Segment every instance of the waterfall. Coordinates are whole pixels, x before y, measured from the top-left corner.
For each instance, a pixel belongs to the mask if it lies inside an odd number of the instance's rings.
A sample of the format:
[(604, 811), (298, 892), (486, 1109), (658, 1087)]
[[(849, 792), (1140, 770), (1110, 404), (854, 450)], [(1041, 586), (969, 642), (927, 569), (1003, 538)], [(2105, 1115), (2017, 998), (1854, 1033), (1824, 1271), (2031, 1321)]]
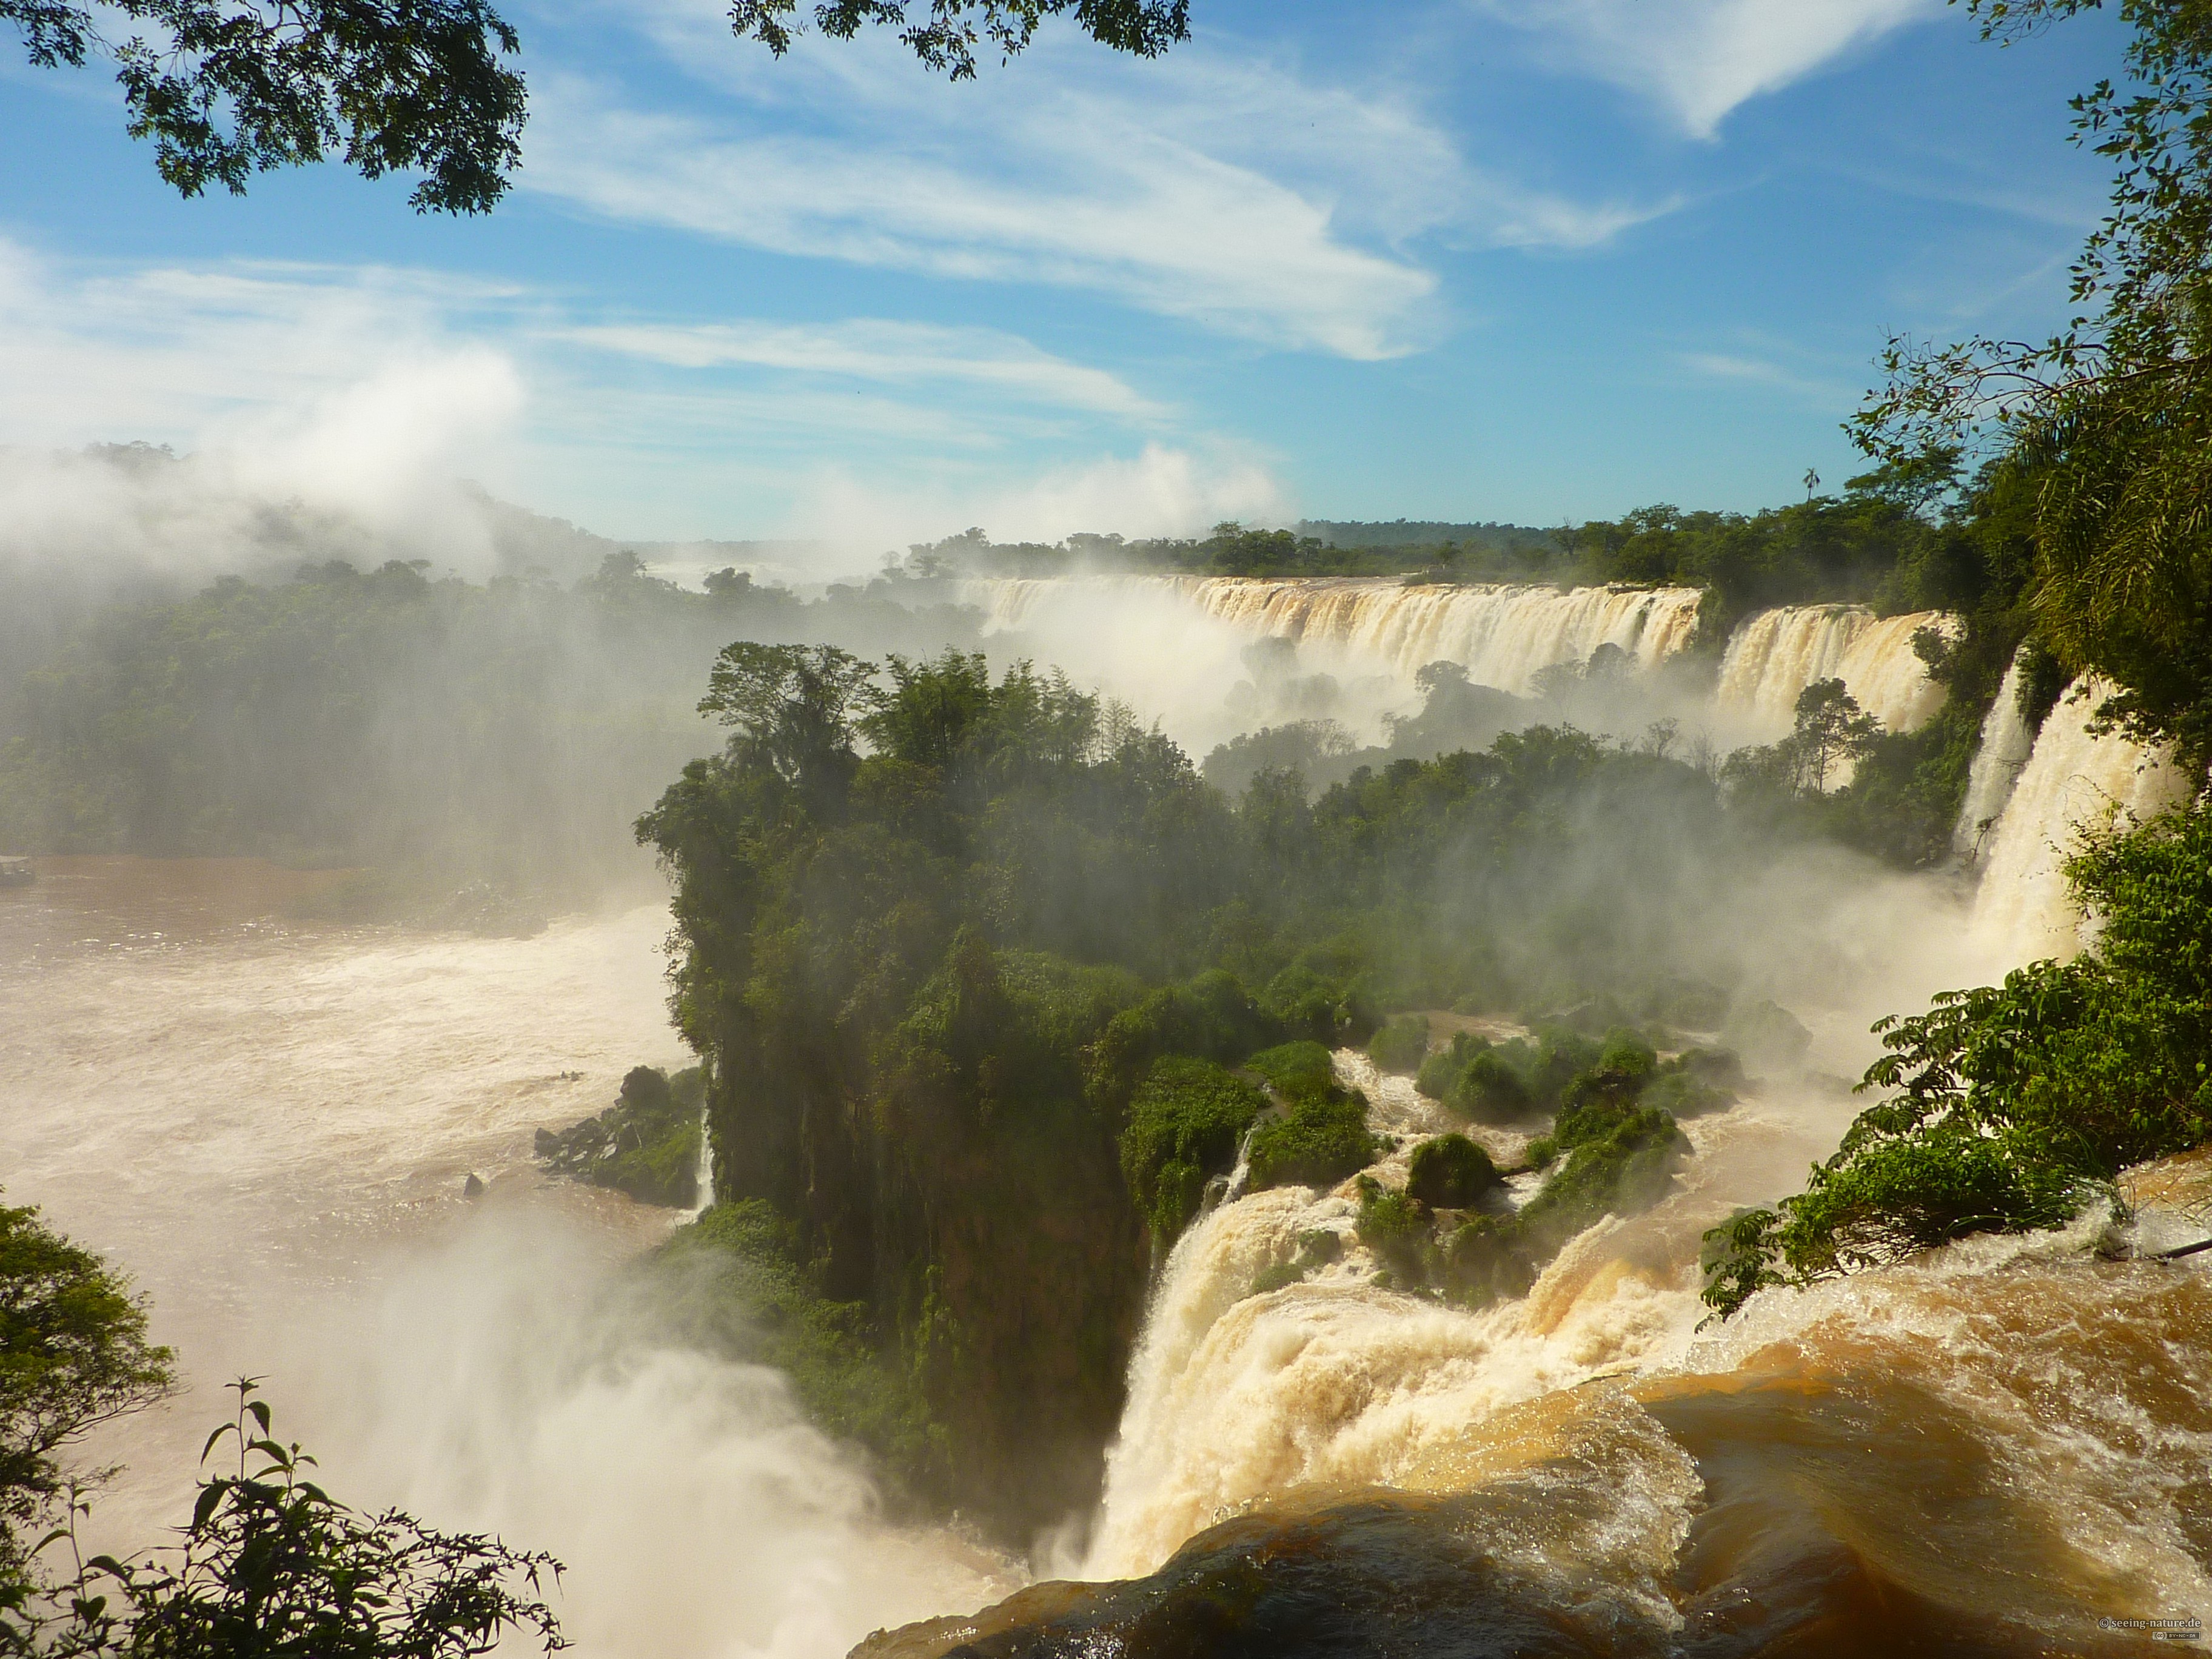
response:
[(2069, 957), (2079, 950), (2078, 916), (2067, 889), (2062, 865), (2084, 830), (2115, 820), (2124, 824), (2146, 818), (2183, 796), (2186, 781), (2163, 750), (2147, 747), (2117, 732), (2093, 734), (2088, 729), (2097, 708), (2116, 689), (2094, 675), (2077, 678), (2048, 715), (1993, 830), (1972, 924), (1976, 936), (2013, 964), (2051, 956)]
[(2009, 800), (2033, 748), (2033, 735), (2020, 707), (2020, 687), (2025, 646), (2008, 665), (1995, 700), (1984, 719), (1953, 841), (1954, 850), (1971, 856), (1978, 853), (1983, 837), (1993, 829)]
[[(1683, 1278), (1714, 1215), (1671, 1201), (1636, 1221), (1601, 1221), (1553, 1260), (1528, 1296), (1473, 1312), (1373, 1287), (1378, 1260), (1356, 1240), (1357, 1202), (1349, 1182), (1330, 1192), (1279, 1187), (1229, 1200), (1194, 1221), (1170, 1252), (1131, 1364), (1129, 1392), (1084, 1575), (1116, 1577), (1150, 1571), (1193, 1534), (1238, 1507), (1308, 1486), (1449, 1486), (1458, 1476), (1453, 1454), (1471, 1425), (1509, 1407), (1680, 1345), (1700, 1312)], [(1403, 1187), (1412, 1146), (1454, 1121), (1400, 1077), (1379, 1078), (1364, 1055), (1349, 1048), (1334, 1056), (1339, 1081), (1367, 1095), (1370, 1124), (1399, 1143), (1369, 1170), (1389, 1187)], [(1346, 1244), (1340, 1259), (1285, 1289), (1255, 1296), (1257, 1275), (1297, 1255), (1301, 1237), (1318, 1230), (1340, 1233)], [(1676, 1459), (1654, 1478), (1676, 1481)], [(1694, 1498), (1694, 1479), (1672, 1501)]]
[(1685, 1228), (1678, 1248), (1654, 1248), (1641, 1224), (1602, 1223), (1555, 1258), (1528, 1296), (1473, 1312), (1371, 1286), (1374, 1261), (1357, 1245), (1303, 1283), (1255, 1296), (1255, 1275), (1294, 1255), (1300, 1234), (1320, 1229), (1350, 1235), (1356, 1207), (1349, 1196), (1273, 1188), (1227, 1205), (1194, 1224), (1171, 1253), (1132, 1365), (1130, 1390), (1085, 1576), (1109, 1578), (1149, 1572), (1194, 1533), (1243, 1506), (1307, 1487), (1449, 1486), (1455, 1477), (1454, 1454), (1473, 1428), (1502, 1412), (1680, 1346), (1700, 1310), (1682, 1277), (1697, 1241)]
[(1209, 1214), (1224, 1203), (1235, 1201), (1243, 1196), (1249, 1177), (1250, 1147), (1260, 1126), (1256, 1123), (1245, 1131), (1240, 1139), (1233, 1167), (1227, 1175), (1215, 1175), (1206, 1182), (1201, 1196), (1201, 1214)]
[[(960, 585), (961, 598), (982, 608), (991, 632), (1036, 627), (1057, 606), (1091, 608), (1112, 598), (1176, 600), (1245, 634), (1287, 638), (1342, 655), (1381, 659), (1402, 680), (1440, 659), (1462, 664), (1476, 684), (1526, 695), (1538, 671), (1558, 663), (1585, 661), (1601, 644), (1619, 647), (1642, 672), (1655, 669), (1693, 642), (1702, 594), (1697, 588), (1404, 583), (1390, 578), (1279, 578), (1119, 575), (970, 580)], [(1864, 605), (1834, 604), (1775, 608), (1753, 616), (1738, 627), (1725, 648), (1717, 702), (1778, 732), (1791, 725), (1796, 697), (1814, 679), (1841, 677), (1861, 707), (1893, 730), (1915, 730), (1941, 707), (1944, 694), (1912, 648), (1912, 635), (1924, 626), (1955, 632), (1957, 619), (1937, 611), (1880, 618)]]
[(1528, 691), (1536, 672), (1558, 663), (1585, 661), (1601, 644), (1618, 646), (1640, 670), (1651, 670), (1688, 643), (1694, 632), (1700, 594), (1697, 589), (1416, 585), (1369, 580), (1312, 581), (1221, 579), (1206, 582), (1195, 596), (1209, 614), (1255, 631), (1372, 653), (1407, 678), (1431, 661), (1450, 660), (1464, 665), (1474, 682), (1518, 694)]
[(702, 1214), (714, 1205), (713, 1153), (708, 1109), (702, 1105), (700, 1124), (700, 1143), (695, 1177), (695, 1197), (694, 1215)]
[(1108, 595), (1155, 595), (1184, 599), (1208, 616), (1249, 634), (1287, 638), (1344, 653), (1380, 658), (1404, 679), (1433, 660), (1452, 660), (1467, 667), (1472, 681), (1518, 694), (1528, 691), (1537, 671), (1559, 663), (1585, 661), (1601, 644), (1619, 647), (1642, 671), (1655, 668), (1692, 642), (1702, 595), (1698, 589), (1501, 585), (1406, 584), (1389, 578), (1206, 578), (1186, 576), (1104, 576), (963, 583), (963, 597), (982, 605), (991, 630), (1015, 629), (1031, 625), (1046, 605)]
[[(1226, 1205), (1192, 1225), (1171, 1252), (1132, 1364), (1127, 1403), (1083, 1577), (1118, 1579), (1152, 1572), (1202, 1528), (1251, 1513), (1223, 1553), (1273, 1537), (1328, 1562), (1328, 1506), (1380, 1491), (1436, 1501), (1435, 1524), (1524, 1579), (1527, 1600), (1601, 1615), (1613, 1632), (1655, 1636), (1596, 1650), (1672, 1651), (1685, 1581), (1742, 1583), (1753, 1632), (1764, 1595), (1839, 1608), (1861, 1577), (1809, 1589), (1800, 1539), (1833, 1538), (1838, 1562), (1879, 1561), (1873, 1578), (1936, 1588), (1948, 1607), (1983, 1607), (1994, 1581), (2008, 1612), (2026, 1585), (2060, 1584), (2036, 1616), (2059, 1620), (2118, 1581), (2152, 1614), (2202, 1605), (2207, 1577), (2184, 1523), (2191, 1486), (2138, 1449), (2151, 1432), (2194, 1448), (2206, 1327), (2201, 1279), (2154, 1263), (2094, 1262), (2087, 1248), (2107, 1224), (2099, 1210), (2051, 1234), (1984, 1237), (1806, 1290), (1765, 1293), (1723, 1328), (1698, 1332), (1701, 1232), (1834, 1141), (1832, 1109), (1812, 1100), (1774, 1096), (1685, 1124), (1697, 1147), (1677, 1193), (1643, 1215), (1601, 1221), (1567, 1244), (1524, 1296), (1474, 1310), (1374, 1287), (1371, 1260), (1358, 1246), (1304, 1282), (1256, 1294), (1253, 1281), (1316, 1226), (1348, 1232), (1355, 1207), (1347, 1190), (1270, 1189)], [(1682, 1554), (1699, 1515), (1730, 1504), (1693, 1563)]]
[(1779, 730), (1792, 725), (1797, 696), (1815, 680), (1840, 677), (1860, 707), (1893, 730), (1910, 731), (1926, 722), (1941, 707), (1945, 695), (1912, 648), (1912, 635), (1924, 626), (1955, 633), (1958, 621), (1944, 612), (1925, 611), (1880, 619), (1862, 605), (1831, 604), (1777, 608), (1757, 614), (1738, 625), (1725, 650), (1717, 695), (1719, 703)]

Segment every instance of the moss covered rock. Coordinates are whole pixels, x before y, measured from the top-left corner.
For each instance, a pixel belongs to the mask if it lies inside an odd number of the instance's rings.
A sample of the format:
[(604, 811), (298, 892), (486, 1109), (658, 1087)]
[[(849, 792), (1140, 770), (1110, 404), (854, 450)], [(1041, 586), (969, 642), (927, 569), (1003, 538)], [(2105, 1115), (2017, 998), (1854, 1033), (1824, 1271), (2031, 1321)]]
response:
[(1428, 1054), (1420, 1065), (1416, 1076), (1417, 1091), (1438, 1102), (1449, 1099), (1471, 1061), (1477, 1054), (1489, 1051), (1492, 1046), (1488, 1040), (1473, 1033), (1455, 1033), (1448, 1045)]
[(1207, 1060), (1177, 1055), (1156, 1060), (1132, 1097), (1127, 1120), (1119, 1140), (1121, 1167), (1135, 1206), (1162, 1240), (1172, 1240), (1199, 1211), (1207, 1180), (1232, 1168), (1238, 1146), (1267, 1102), (1260, 1091)]
[(1507, 1124), (1528, 1116), (1535, 1109), (1535, 1102), (1528, 1081), (1504, 1052), (1492, 1049), (1473, 1055), (1444, 1101), (1450, 1109), (1474, 1121), (1488, 1124)]
[(1407, 1193), (1390, 1190), (1368, 1176), (1359, 1181), (1360, 1205), (1357, 1224), (1358, 1237), (1383, 1261), (1394, 1285), (1409, 1289), (1426, 1284), (1434, 1273), (1437, 1255), (1433, 1237), (1433, 1219), (1429, 1205)]
[(643, 1202), (683, 1208), (696, 1204), (705, 1081), (702, 1069), (691, 1066), (672, 1076), (658, 1067), (637, 1066), (624, 1076), (616, 1104), (558, 1133), (540, 1129), (535, 1137), (535, 1155), (554, 1172), (623, 1192)]
[(1431, 1024), (1425, 1014), (1414, 1013), (1395, 1016), (1373, 1035), (1368, 1044), (1368, 1055), (1381, 1071), (1397, 1073), (1414, 1073), (1420, 1067), (1428, 1052)]
[(1332, 1186), (1374, 1162), (1382, 1147), (1366, 1128), (1366, 1100), (1335, 1084), (1329, 1051), (1315, 1041), (1284, 1044), (1250, 1057), (1246, 1066), (1267, 1080), (1284, 1102), (1280, 1112), (1261, 1122), (1252, 1133), (1249, 1152), (1249, 1183), (1254, 1191), (1282, 1185)]
[(1504, 1183), (1488, 1152), (1463, 1135), (1449, 1133), (1422, 1143), (1412, 1154), (1407, 1191), (1408, 1195), (1435, 1208), (1467, 1208)]
[(1255, 1276), (1253, 1294), (1266, 1294), (1304, 1280), (1310, 1273), (1342, 1258), (1345, 1237), (1334, 1230), (1315, 1229), (1299, 1234), (1297, 1252), (1291, 1261), (1271, 1265)]

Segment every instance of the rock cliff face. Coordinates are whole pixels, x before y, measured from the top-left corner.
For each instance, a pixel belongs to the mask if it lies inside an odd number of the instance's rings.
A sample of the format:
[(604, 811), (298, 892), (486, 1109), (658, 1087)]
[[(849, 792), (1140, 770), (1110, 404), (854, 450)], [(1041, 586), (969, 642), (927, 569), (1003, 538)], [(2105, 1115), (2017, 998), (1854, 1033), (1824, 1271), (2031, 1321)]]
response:
[(641, 1202), (686, 1208), (698, 1204), (699, 1139), (704, 1082), (700, 1068), (688, 1068), (672, 1078), (658, 1068), (637, 1066), (625, 1076), (615, 1106), (557, 1133), (540, 1128), (535, 1139), (535, 1156), (553, 1172), (627, 1193)]
[(917, 1383), (942, 1434), (942, 1462), (925, 1477), (933, 1493), (1018, 1541), (1095, 1502), (1142, 1305), (1146, 1243), (1117, 1167), (1114, 1115), (1086, 1098), (1081, 1054), (1124, 998), (1098, 995), (1100, 974), (1044, 960), (1015, 963), (964, 934), (896, 1027), (860, 1053), (836, 1021), (745, 1022), (717, 1055), (710, 1103), (718, 1196), (763, 1199), (795, 1220), (815, 1288), (823, 1297), (866, 1307), (878, 1346)]

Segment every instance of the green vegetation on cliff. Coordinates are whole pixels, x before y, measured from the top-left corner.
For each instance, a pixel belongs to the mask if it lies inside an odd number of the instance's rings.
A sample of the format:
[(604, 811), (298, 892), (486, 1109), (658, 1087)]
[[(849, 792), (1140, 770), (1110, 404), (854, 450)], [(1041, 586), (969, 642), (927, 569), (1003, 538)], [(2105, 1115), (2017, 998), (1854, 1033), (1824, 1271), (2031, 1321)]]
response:
[[(1680, 890), (1739, 880), (1745, 859), (1713, 779), (1681, 763), (1548, 729), (1501, 738), (1489, 750), (1361, 774), (1310, 803), (1297, 779), (1264, 775), (1235, 800), (1206, 786), (1175, 745), (1057, 678), (1018, 665), (995, 678), (971, 654), (870, 665), (832, 648), (735, 645), (721, 654), (704, 707), (733, 728), (724, 753), (692, 764), (639, 826), (677, 878), (676, 1016), (708, 1066), (718, 1195), (765, 1202), (792, 1227), (793, 1261), (827, 1303), (859, 1305), (885, 1367), (914, 1381), (942, 1440), (951, 1499), (1017, 1531), (1090, 1499), (1143, 1302), (1149, 1235), (1171, 1240), (1248, 1132), (1251, 1183), (1334, 1185), (1377, 1155), (1362, 1099), (1335, 1084), (1328, 1050), (1376, 1030), (1377, 1006), (1674, 1006), (1681, 983), (1741, 981), (1729, 960), (1684, 963), (1675, 945)], [(1543, 1110), (1600, 1046), (1566, 1031), (1531, 1046), (1529, 1097)]]
[(687, 1068), (672, 1076), (656, 1067), (637, 1066), (624, 1076), (616, 1105), (558, 1133), (540, 1128), (535, 1137), (534, 1154), (553, 1171), (623, 1192), (646, 1203), (686, 1207), (698, 1203), (698, 1170), (705, 1079), (700, 1067)]
[(2008, 975), (2002, 986), (1942, 994), (1928, 1014), (1882, 1022), (1888, 1054), (1869, 1070), (1862, 1088), (1887, 1095), (1856, 1119), (1836, 1154), (1814, 1169), (1804, 1192), (1738, 1216), (1708, 1237), (1706, 1301), (1726, 1316), (1765, 1285), (1805, 1283), (1929, 1248), (1972, 1232), (2054, 1226), (2100, 1196), (2116, 1201), (2115, 1178), (2124, 1167), (2212, 1139), (2212, 805), (2186, 803), (2135, 830), (2100, 838), (2067, 866), (2076, 895), (2100, 926), (2090, 950), (2072, 962), (2041, 961)]
[(1132, 1097), (1120, 1142), (1123, 1174), (1138, 1209), (1159, 1238), (1171, 1242), (1199, 1209), (1206, 1180), (1230, 1171), (1243, 1139), (1267, 1103), (1261, 1092), (1208, 1060), (1170, 1054), (1156, 1061)]
[[(2112, 210), (2073, 268), (2075, 320), (2044, 346), (1976, 340), (1939, 348), (1893, 340), (1886, 359), (1892, 380), (1856, 419), (1861, 443), (1894, 471), (1951, 466), (1964, 449), (1978, 448), (2020, 551), (2008, 569), (2014, 631), (2035, 630), (2032, 701), (2046, 708), (2056, 682), (2093, 670), (2118, 687), (2100, 714), (2144, 738), (2169, 742), (2200, 781), (2212, 750), (2212, 557), (2202, 507), (2207, 483), (2207, 298), (2212, 298), (2212, 33), (2198, 5), (2126, 5), (2126, 80), (2099, 84), (2075, 101), (2076, 135), (2115, 164)], [(2098, 926), (2088, 951), (2073, 962), (2039, 961), (2000, 984), (1943, 994), (1927, 1014), (1881, 1022), (1888, 1052), (1860, 1085), (1880, 1095), (1799, 1194), (1740, 1214), (1707, 1236), (1705, 1300), (1725, 1316), (1766, 1285), (1808, 1283), (1980, 1231), (2045, 1228), (2106, 1196), (2127, 1164), (2203, 1143), (2212, 1133), (2212, 817), (2198, 796), (2142, 827), (2095, 836), (2067, 866), (2075, 893)], [(2084, 0), (1968, 0), (1989, 35), (2006, 39), (2087, 9)], [(1987, 679), (2002, 629), (1968, 633), (1984, 653), (1972, 672)], [(1957, 768), (1955, 734), (1940, 763)]]
[[(865, 1304), (887, 1364), (913, 1378), (944, 1437), (950, 1498), (1015, 1531), (1049, 1522), (1095, 1491), (1097, 1452), (1120, 1412), (1121, 1368), (1141, 1310), (1146, 1223), (1122, 1171), (1130, 1098), (1163, 1055), (1239, 1060), (1271, 1028), (1226, 976), (1174, 983), (1204, 965), (1202, 921), (1230, 895), (1232, 817), (1164, 739), (1114, 719), (1063, 680), (1019, 668), (994, 682), (979, 657), (891, 664), (882, 684), (835, 649), (738, 645), (725, 652), (705, 707), (735, 728), (724, 754), (691, 765), (640, 826), (678, 876), (675, 909), (686, 948), (676, 972), (678, 1019), (711, 1066), (718, 1195), (764, 1200), (793, 1224), (796, 1255), (824, 1298)], [(1161, 1157), (1212, 1155), (1202, 1130)]]
[(942, 1502), (949, 1497), (946, 1434), (931, 1415), (917, 1376), (890, 1359), (872, 1310), (864, 1304), (824, 1297), (800, 1249), (797, 1225), (763, 1200), (747, 1199), (715, 1205), (678, 1233), (660, 1251), (660, 1266), (694, 1293), (679, 1305), (693, 1314), (692, 1337), (785, 1373), (811, 1419), (829, 1432), (854, 1442), (873, 1453), (896, 1498)]

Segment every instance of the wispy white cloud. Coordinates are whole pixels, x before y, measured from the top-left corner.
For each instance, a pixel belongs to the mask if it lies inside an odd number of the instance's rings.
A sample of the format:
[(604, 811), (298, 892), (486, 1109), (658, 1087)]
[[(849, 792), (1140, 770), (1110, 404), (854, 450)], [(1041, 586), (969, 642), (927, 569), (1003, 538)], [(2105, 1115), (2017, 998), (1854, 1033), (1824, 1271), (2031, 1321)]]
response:
[(620, 89), (574, 78), (539, 77), (525, 183), (595, 212), (767, 250), (948, 277), (1073, 287), (1263, 343), (1375, 360), (1419, 349), (1448, 326), (1435, 274), (1417, 250), (1423, 237), (1509, 246), (1594, 247), (1672, 205), (1579, 202), (1486, 174), (1402, 89), (1322, 84), (1264, 54), (1194, 48), (1133, 69), (1098, 52), (1042, 41), (1016, 73), (955, 88), (922, 76), (896, 51), (863, 42), (801, 48), (765, 72), (755, 55), (732, 50), (719, 7), (667, 0), (636, 8), (635, 21), (719, 97), (693, 113), (636, 107)]
[(909, 386), (943, 383), (973, 386), (1046, 405), (1146, 421), (1161, 419), (1167, 411), (1109, 372), (1054, 356), (1017, 336), (987, 328), (955, 328), (876, 319), (856, 319), (829, 325), (781, 325), (759, 321), (695, 325), (612, 324), (564, 330), (567, 338), (686, 369), (747, 366), (849, 380)]
[[(1251, 465), (1218, 466), (1155, 445), (1142, 466), (1091, 459), (1114, 440), (1097, 429), (1171, 425), (1173, 415), (1115, 374), (1050, 355), (1011, 332), (869, 320), (802, 324), (580, 316), (577, 295), (407, 270), (238, 261), (124, 266), (52, 260), (0, 238), (0, 450), (144, 439), (206, 455), (240, 485), (398, 523), (447, 516), (455, 477), (472, 477), (529, 503), (629, 534), (755, 534), (816, 524), (823, 501), (874, 503), (858, 514), (896, 545), (943, 521), (1017, 502), (1006, 520), (1043, 521), (1048, 500), (1081, 501), (1075, 527), (1183, 523), (1182, 514), (1269, 498)], [(1086, 495), (1069, 478), (1105, 480)]]
[(1474, 0), (1480, 8), (1504, 21), (1536, 33), (1561, 62), (1659, 101), (1692, 136), (1711, 137), (1732, 110), (1753, 97), (1778, 90), (1899, 27), (1941, 14), (1945, 0)]
[(940, 158), (809, 137), (738, 136), (706, 121), (625, 111), (573, 86), (538, 93), (527, 180), (613, 218), (668, 226), (787, 254), (817, 256), (946, 277), (1031, 283), (1102, 290), (1140, 307), (1250, 337), (1370, 359), (1400, 354), (1418, 338), (1437, 280), (1416, 264), (1350, 245), (1332, 234), (1328, 208), (1254, 172), (1202, 156), (1155, 134), (1127, 133), (1125, 143), (1089, 160), (1066, 157), (1065, 143), (1049, 143), (1024, 155), (1024, 178), (986, 178)]
[(1678, 353), (1675, 361), (1698, 378), (1741, 386), (1757, 386), (1787, 394), (1792, 400), (1822, 409), (1840, 408), (1856, 403), (1863, 387), (1833, 377), (1824, 378), (1818, 371), (1808, 373), (1776, 358), (1788, 352), (1784, 348), (1772, 355), (1758, 355), (1744, 350), (1687, 350)]

